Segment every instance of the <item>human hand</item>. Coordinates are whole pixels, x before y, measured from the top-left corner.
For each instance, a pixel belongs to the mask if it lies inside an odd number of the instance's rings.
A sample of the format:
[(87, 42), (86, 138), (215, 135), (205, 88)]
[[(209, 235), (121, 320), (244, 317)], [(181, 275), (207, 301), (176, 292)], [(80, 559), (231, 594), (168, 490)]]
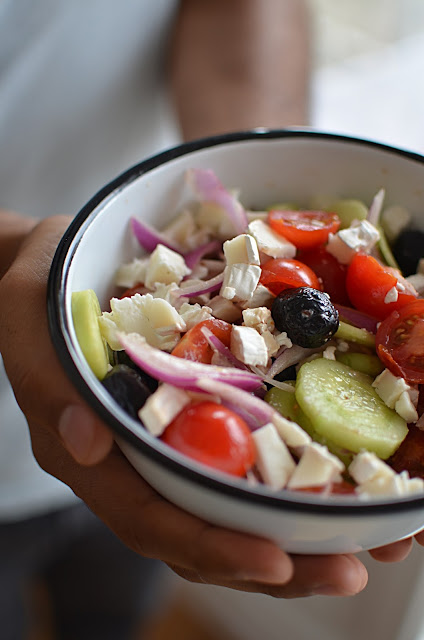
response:
[(0, 283), (0, 350), (17, 399), (29, 423), (34, 454), (41, 467), (68, 485), (130, 548), (143, 555), (164, 561), (180, 575), (191, 581), (221, 585), (239, 590), (271, 594), (276, 597), (289, 598), (318, 594), (335, 595), (352, 595), (362, 590), (367, 582), (366, 569), (357, 557), (349, 554), (333, 556), (314, 556), (288, 555), (270, 541), (211, 525), (171, 504), (156, 493), (132, 467), (114, 444), (112, 433), (87, 406), (68, 380), (57, 358), (49, 336), (46, 312), (46, 285), (51, 261), (58, 242), (70, 220), (66, 217), (50, 218), (39, 224), (23, 243), (15, 260)]

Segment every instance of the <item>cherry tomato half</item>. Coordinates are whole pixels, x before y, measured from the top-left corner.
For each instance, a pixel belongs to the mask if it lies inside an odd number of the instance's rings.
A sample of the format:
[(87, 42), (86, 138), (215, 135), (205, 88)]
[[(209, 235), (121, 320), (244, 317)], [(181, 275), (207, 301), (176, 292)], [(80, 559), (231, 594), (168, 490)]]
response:
[(419, 383), (424, 383), (424, 299), (417, 299), (413, 302), (405, 305), (400, 309), (394, 311), (379, 325), (376, 335), (376, 346), (377, 354), (388, 369), (397, 376), (401, 376), (410, 382)]
[(251, 433), (245, 421), (233, 411), (217, 403), (207, 401), (186, 406), (168, 426), (162, 436), (162, 440), (175, 449), (193, 459), (206, 465), (235, 476), (244, 476), (248, 470), (252, 468), (256, 457), (256, 451)]
[(333, 303), (337, 303), (343, 305), (349, 305), (350, 303), (346, 289), (346, 282), (347, 266), (342, 264), (331, 254), (327, 252), (324, 246), (312, 250), (303, 252), (299, 255), (299, 259), (313, 270), (322, 283), (324, 291), (329, 294)]
[[(369, 255), (358, 253), (353, 258), (348, 268), (346, 280), (347, 293), (353, 305), (358, 309), (380, 320), (385, 318), (394, 310), (399, 309), (417, 298), (416, 292), (396, 270), (381, 264), (373, 257)], [(404, 291), (398, 291), (397, 301), (385, 302), (387, 294), (398, 282), (404, 287)]]
[(288, 288), (295, 288), (305, 286), (321, 290), (322, 288), (320, 281), (312, 269), (303, 263), (295, 259), (275, 258), (268, 261), (263, 265), (260, 279), (260, 283), (268, 288), (273, 294), (277, 295), (282, 291)]
[(232, 325), (222, 320), (212, 318), (201, 322), (190, 329), (182, 338), (173, 350), (172, 355), (189, 360), (203, 363), (210, 364), (214, 352), (202, 330), (205, 326), (228, 347), (230, 347)]
[(268, 223), (274, 230), (300, 249), (310, 249), (326, 243), (330, 233), (334, 233), (340, 228), (340, 219), (336, 213), (321, 211), (307, 211), (303, 210), (299, 211), (287, 210), (271, 210), (268, 214)]

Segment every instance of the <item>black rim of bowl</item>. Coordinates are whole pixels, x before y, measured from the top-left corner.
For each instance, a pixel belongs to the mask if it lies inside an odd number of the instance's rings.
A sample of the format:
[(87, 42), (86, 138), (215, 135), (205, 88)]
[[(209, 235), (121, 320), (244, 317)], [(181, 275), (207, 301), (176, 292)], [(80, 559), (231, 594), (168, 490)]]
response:
[(318, 138), (371, 147), (424, 164), (424, 157), (409, 150), (396, 148), (374, 140), (308, 129), (288, 129), (276, 130), (259, 128), (254, 130), (238, 132), (204, 138), (176, 146), (148, 158), (122, 173), (94, 195), (75, 217), (67, 229), (58, 246), (50, 270), (47, 294), (47, 311), (51, 338), (64, 370), (81, 395), (119, 437), (135, 447), (143, 454), (175, 474), (204, 487), (244, 501), (276, 509), (309, 512), (330, 513), (335, 516), (358, 515), (369, 513), (384, 515), (390, 512), (424, 508), (424, 497), (414, 497), (400, 498), (395, 501), (378, 501), (364, 502), (357, 500), (343, 501), (343, 496), (336, 496), (335, 500), (326, 500), (312, 494), (287, 495), (283, 492), (276, 493), (265, 487), (249, 487), (246, 482), (219, 479), (185, 465), (173, 457), (171, 450), (168, 454), (154, 448), (146, 441), (139, 437), (115, 415), (105, 405), (92, 390), (79, 371), (75, 362), (79, 357), (73, 349), (64, 312), (65, 288), (69, 268), (74, 254), (87, 225), (87, 220), (94, 209), (117, 194), (127, 185), (151, 170), (171, 160), (195, 151), (229, 143), (259, 139), (296, 138)]

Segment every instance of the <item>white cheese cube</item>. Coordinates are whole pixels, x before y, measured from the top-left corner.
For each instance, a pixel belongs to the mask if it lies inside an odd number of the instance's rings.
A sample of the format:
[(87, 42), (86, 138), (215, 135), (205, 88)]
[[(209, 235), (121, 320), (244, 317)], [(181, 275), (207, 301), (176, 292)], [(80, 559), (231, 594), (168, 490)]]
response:
[(243, 318), (243, 324), (250, 327), (254, 328), (261, 333), (266, 330), (273, 331), (275, 327), (274, 321), (273, 321), (270, 309), (266, 307), (263, 306), (255, 308), (250, 308), (243, 310), (242, 314)]
[(145, 285), (149, 288), (154, 289), (156, 283), (168, 284), (181, 282), (183, 277), (190, 274), (190, 270), (187, 266), (182, 256), (176, 252), (159, 243), (150, 256), (147, 268), (145, 280)]
[(253, 366), (266, 366), (268, 362), (268, 351), (264, 339), (254, 328), (234, 325), (231, 334), (231, 351), (235, 357), (245, 364)]
[(386, 368), (375, 379), (372, 384), (377, 393), (388, 407), (394, 409), (397, 401), (402, 393), (409, 390), (410, 387), (402, 377), (398, 377), (393, 374)]
[(256, 241), (250, 234), (241, 234), (230, 240), (227, 240), (223, 245), (223, 250), (227, 265), (230, 265), (238, 263), (243, 263), (255, 265), (260, 265), (260, 260), (258, 248)]
[(356, 455), (349, 466), (349, 473), (356, 483), (360, 485), (378, 477), (382, 478), (391, 477), (396, 474), (394, 471), (389, 465), (379, 458), (374, 452), (363, 451)]
[(279, 490), (285, 487), (290, 476), (293, 472), (296, 465), (287, 447), (281, 439), (273, 424), (269, 423), (252, 433), (252, 437), (255, 444), (257, 456), (256, 464), (263, 481), (274, 489)]
[(116, 285), (127, 288), (131, 288), (140, 283), (144, 283), (147, 269), (148, 262), (149, 258), (141, 258), (143, 259), (135, 258), (132, 262), (123, 264), (117, 270), (114, 280)]
[(245, 301), (251, 297), (259, 281), (261, 273), (261, 268), (256, 265), (250, 265), (243, 263), (236, 263), (224, 268), (224, 278), (220, 293), (225, 298), (236, 301)]
[(257, 218), (248, 224), (248, 231), (256, 240), (259, 250), (268, 256), (275, 258), (294, 258), (296, 254), (296, 247), (282, 236), (277, 233), (265, 222)]
[(147, 400), (142, 408), (138, 412), (139, 417), (148, 431), (158, 438), (172, 421), (191, 400), (190, 396), (183, 390), (163, 382), (158, 388)]
[(379, 231), (371, 224), (366, 220), (356, 221), (348, 228), (340, 230), (335, 234), (330, 234), (326, 249), (331, 254), (342, 264), (349, 264), (356, 253), (360, 251), (368, 252), (372, 249), (379, 239)]
[(272, 422), (276, 428), (280, 436), (287, 446), (294, 449), (300, 449), (311, 442), (312, 440), (308, 433), (295, 422), (284, 417), (276, 411), (275, 411), (272, 418)]
[(339, 481), (341, 472), (345, 469), (344, 464), (335, 456), (328, 451), (326, 447), (314, 442), (305, 447), (297, 466), (290, 479), (287, 486), (290, 489), (297, 489), (316, 486), (323, 486), (335, 481)]
[(323, 355), (324, 358), (330, 360), (336, 360), (335, 352), (336, 350), (336, 346), (330, 345), (325, 348), (322, 355)]
[(269, 357), (274, 357), (280, 348), (279, 344), (272, 333), (268, 329), (260, 331), (261, 335), (265, 342)]
[(259, 283), (258, 284), (250, 297), (245, 301), (241, 303), (241, 307), (244, 309), (260, 307), (265, 306), (271, 303), (275, 297), (270, 290), (266, 287)]
[(288, 337), (286, 332), (280, 332), (275, 334), (275, 338), (280, 347), (285, 346), (290, 349), (293, 345), (292, 341)]
[(408, 391), (403, 391), (400, 395), (395, 404), (395, 411), (408, 423), (415, 423), (418, 419), (418, 414), (409, 394)]
[(185, 302), (179, 309), (179, 313), (186, 325), (187, 331), (200, 322), (211, 319), (212, 317), (212, 309), (207, 306), (202, 306), (198, 303), (192, 304)]
[(388, 291), (384, 299), (384, 304), (389, 304), (398, 300), (398, 290), (396, 286), (394, 286)]
[(241, 309), (235, 304), (229, 300), (225, 298), (220, 295), (216, 295), (208, 302), (208, 306), (212, 311), (213, 316), (219, 319), (221, 319), (227, 322), (232, 323), (238, 322), (241, 318)]
[[(100, 328), (103, 336), (113, 350), (122, 350), (121, 345), (116, 336), (117, 331), (122, 331), (126, 333), (137, 333), (143, 336), (150, 345), (169, 351), (173, 349), (180, 337), (180, 332), (186, 329), (185, 323), (179, 314), (167, 301), (160, 298), (155, 298), (150, 294), (141, 295), (137, 293), (133, 296), (120, 299), (112, 298), (110, 302), (111, 312), (104, 312), (99, 319)], [(159, 333), (160, 329), (166, 329), (166, 333)]]

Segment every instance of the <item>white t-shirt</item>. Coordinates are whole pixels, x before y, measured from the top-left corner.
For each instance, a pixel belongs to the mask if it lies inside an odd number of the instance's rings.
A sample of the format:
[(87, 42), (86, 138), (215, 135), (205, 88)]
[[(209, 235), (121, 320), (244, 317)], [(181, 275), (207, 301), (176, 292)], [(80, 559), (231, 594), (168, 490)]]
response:
[[(0, 207), (42, 217), (57, 213), (76, 214), (83, 204), (102, 186), (128, 167), (146, 157), (178, 142), (179, 134), (166, 91), (165, 61), (170, 31), (178, 4), (178, 0), (36, 0), (3, 0), (0, 4)], [(24, 518), (62, 506), (76, 499), (70, 489), (40, 469), (32, 456), (27, 424), (15, 401), (0, 360), (0, 521)]]

